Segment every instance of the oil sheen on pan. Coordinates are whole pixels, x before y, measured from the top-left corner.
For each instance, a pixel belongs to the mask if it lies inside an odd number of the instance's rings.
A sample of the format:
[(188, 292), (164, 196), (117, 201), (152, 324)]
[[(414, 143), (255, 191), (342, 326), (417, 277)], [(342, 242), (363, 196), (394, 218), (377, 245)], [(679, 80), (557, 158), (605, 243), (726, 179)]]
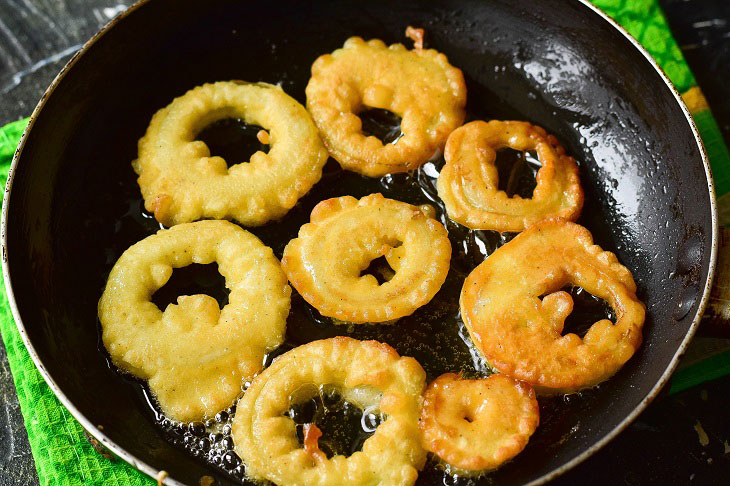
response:
[[(471, 342), (459, 313), (459, 296), (465, 277), (490, 254), (513, 238), (514, 234), (465, 228), (449, 219), (437, 194), (436, 181), (445, 160), (440, 156), (427, 162), (414, 171), (371, 178), (343, 170), (331, 158), (324, 167), (322, 179), (280, 220), (250, 230), (281, 259), (285, 247), (309, 219), (312, 208), (322, 200), (348, 195), (358, 198), (374, 193), (417, 206), (428, 205), (435, 209), (435, 217), (447, 230), (452, 249), (451, 263), (444, 285), (432, 300), (408, 316), (401, 318), (395, 326), (372, 324), (342, 325), (322, 315), (293, 290), (284, 344), (265, 358), (264, 367), (268, 367), (276, 356), (307, 342), (343, 335), (363, 340), (372, 339), (389, 344), (402, 356), (412, 356), (423, 366), (429, 382), (445, 373), (461, 373), (464, 378), (484, 378), (492, 373)], [(153, 419), (170, 442), (187, 450), (191, 457), (206, 462), (228, 477), (249, 484), (241, 460), (235, 452), (231, 431), (235, 405), (204, 422), (185, 423), (171, 420), (160, 411), (147, 387), (141, 382), (125, 376), (125, 380), (134, 388)], [(298, 425), (300, 440), (304, 440), (303, 424), (315, 418), (323, 434), (319, 446), (329, 454), (350, 454), (358, 450), (366, 439), (371, 436), (382, 419), (377, 412), (359, 409), (333, 390), (324, 387), (311, 399), (290, 409), (289, 414)], [(195, 265), (175, 271), (170, 281), (153, 295), (152, 301), (162, 308), (182, 293), (206, 293), (225, 306), (228, 294), (215, 265)], [(232, 119), (219, 122), (203, 130), (197, 137), (210, 147), (211, 153), (244, 160), (262, 147), (255, 135), (259, 129), (240, 120)], [(531, 196), (540, 164), (534, 152), (520, 152), (507, 149), (499, 152), (495, 163), (499, 172), (500, 187), (510, 195)], [(588, 330), (579, 326), (604, 318), (615, 319), (609, 306), (578, 287), (565, 288), (575, 300), (574, 310), (565, 323), (565, 332), (574, 332), (581, 336)], [(130, 209), (117, 226), (119, 234), (151, 234), (161, 228), (153, 215), (147, 212), (134, 183), (125, 188)], [(418, 476), (418, 485), (452, 485), (488, 484), (489, 474), (479, 479), (449, 475), (434, 460), (429, 460)], [(385, 140), (397, 140), (400, 120), (388, 112), (371, 110), (361, 114), (364, 128), (371, 134)], [(541, 423), (550, 422), (551, 416), (559, 416), (566, 400), (579, 400), (592, 389), (565, 397), (540, 397)], [(377, 278), (388, 271), (387, 262), (375, 260), (367, 270)], [(120, 255), (111, 250), (107, 264), (110, 268)], [(527, 447), (540, 442), (539, 427)], [(467, 120), (477, 118), (467, 113)]]

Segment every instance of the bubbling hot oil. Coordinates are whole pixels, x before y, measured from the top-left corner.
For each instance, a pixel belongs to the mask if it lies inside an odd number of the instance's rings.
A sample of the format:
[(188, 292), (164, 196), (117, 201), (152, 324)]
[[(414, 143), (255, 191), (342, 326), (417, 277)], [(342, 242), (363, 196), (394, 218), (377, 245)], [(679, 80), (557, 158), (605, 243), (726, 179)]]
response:
[[(296, 237), (300, 227), (307, 222), (314, 205), (325, 199), (349, 194), (357, 198), (379, 191), (386, 197), (418, 205), (428, 204), (434, 208), (435, 218), (447, 228), (452, 247), (451, 265), (445, 283), (433, 299), (410, 315), (390, 324), (342, 324), (322, 315), (293, 290), (285, 342), (265, 358), (263, 365), (267, 368), (276, 356), (307, 342), (343, 335), (363, 340), (372, 339), (392, 345), (401, 355), (414, 357), (425, 369), (429, 382), (445, 372), (457, 372), (468, 378), (487, 377), (492, 371), (472, 343), (459, 311), (459, 296), (464, 279), (473, 269), (498, 248), (511, 240), (514, 234), (468, 229), (450, 220), (436, 192), (436, 180), (444, 161), (439, 153), (412, 173), (392, 174), (376, 179), (344, 171), (331, 159), (325, 166), (322, 179), (282, 219), (257, 228), (245, 228), (262, 240), (280, 259), (287, 242)], [(235, 452), (230, 428), (236, 405), (203, 422), (181, 423), (165, 417), (144, 383), (134, 379), (133, 384), (166, 438), (173, 444), (186, 450), (191, 456), (208, 464), (227, 477), (243, 484), (256, 484), (246, 479), (244, 467)], [(382, 418), (339, 399), (338, 404), (313, 419), (326, 429), (323, 449), (327, 454), (355, 452), (374, 431)], [(502, 177), (507, 177), (507, 191), (529, 197), (535, 185), (534, 177), (540, 164), (534, 154), (506, 154), (513, 159), (512, 166), (499, 152), (497, 162)], [(137, 241), (157, 231), (160, 225), (145, 210), (136, 187), (129, 190), (129, 209), (116, 224), (116, 233), (120, 241)], [(477, 479), (452, 476), (434, 462), (429, 462), (419, 476), (417, 484), (466, 486), (490, 484), (489, 475)], [(612, 317), (601, 300), (574, 289), (575, 304), (574, 315), (596, 320), (602, 317)], [(210, 294), (223, 304), (227, 298), (223, 281), (211, 282), (209, 273), (201, 276), (186, 275), (184, 280), (202, 287), (185, 292)], [(542, 423), (549, 421), (551, 415), (560, 413), (562, 398), (541, 399)], [(387, 116), (376, 113), (375, 123), (368, 123), (368, 128), (379, 135), (398, 139), (391, 134), (397, 127), (387, 127)], [(252, 131), (240, 123), (223, 122), (218, 125), (228, 132), (239, 126), (246, 130), (241, 136), (250, 140)], [(106, 250), (109, 269), (125, 249), (117, 246)], [(304, 420), (302, 405), (298, 404), (286, 412), (295, 422)], [(327, 406), (316, 398), (306, 406), (322, 411)], [(204, 134), (208, 140), (218, 140), (212, 126)], [(577, 394), (570, 396), (570, 400), (581, 399)], [(366, 420), (372, 422), (366, 431)], [(175, 289), (164, 289), (168, 294)]]
[(231, 433), (232, 427), (231, 423), (235, 414), (236, 406), (234, 405), (216, 414), (214, 418), (199, 422), (185, 423), (169, 419), (160, 410), (145, 385), (143, 391), (150, 407), (154, 412), (157, 425), (163, 430), (168, 441), (184, 449), (192, 456), (208, 463), (221, 470), (230, 477), (245, 482), (245, 470), (241, 460), (234, 450), (234, 441)]

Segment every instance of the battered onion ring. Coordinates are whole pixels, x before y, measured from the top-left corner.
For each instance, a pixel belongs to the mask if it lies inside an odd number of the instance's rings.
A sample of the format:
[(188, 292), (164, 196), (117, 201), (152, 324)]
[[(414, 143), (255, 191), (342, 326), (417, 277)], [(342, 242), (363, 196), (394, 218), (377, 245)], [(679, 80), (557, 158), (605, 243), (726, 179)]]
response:
[[(441, 171), (437, 183), (438, 194), (443, 201), (450, 218), (472, 229), (495, 230), (501, 232), (518, 232), (541, 220), (553, 217), (563, 217), (570, 220), (578, 219), (583, 203), (583, 194), (575, 160), (567, 155), (555, 137), (546, 133), (543, 129), (525, 122), (493, 120), (489, 122), (477, 121), (471, 122), (454, 131), (449, 137), (445, 151), (446, 164)], [(504, 191), (498, 190), (498, 171), (495, 165), (496, 151), (506, 146), (519, 151), (536, 150), (542, 166), (536, 174), (536, 185), (532, 198), (524, 199), (517, 195), (510, 198)]]
[[(238, 404), (232, 430), (236, 451), (246, 465), (246, 473), (255, 479), (266, 479), (281, 486), (312, 485), (326, 486), (355, 485), (413, 485), (425, 461), (425, 451), (421, 448), (418, 421), (422, 392), (425, 385), (425, 372), (413, 358), (399, 356), (390, 346), (374, 341), (358, 341), (344, 336), (312, 342), (296, 348), (277, 358), (272, 365), (257, 376)], [(364, 443), (362, 450), (349, 456), (337, 455), (329, 459), (311, 442), (317, 439), (318, 428), (310, 428), (307, 433), (309, 443), (303, 449), (297, 439), (294, 421), (285, 415), (293, 402), (309, 400), (316, 393), (317, 385), (331, 385), (341, 388), (344, 398), (362, 408), (375, 405), (387, 417)]]
[[(504, 373), (535, 386), (539, 393), (567, 393), (596, 385), (613, 375), (634, 353), (640, 344), (645, 312), (644, 305), (635, 297), (636, 286), (629, 270), (618, 262), (615, 255), (594, 245), (589, 231), (579, 225), (557, 218), (534, 225), (494, 252), (468, 276), (462, 289), (460, 303), (462, 317), (474, 342), (491, 366)], [(594, 323), (582, 339), (572, 332), (561, 336), (565, 319), (572, 312), (573, 302), (568, 293), (559, 290), (567, 284), (575, 285), (604, 300), (614, 309), (617, 319), (614, 325), (607, 318)]]
[[(227, 221), (202, 221), (177, 226), (148, 237), (127, 249), (114, 266), (98, 306), (98, 313), (103, 329), (103, 342), (115, 364), (133, 375), (146, 380), (166, 415), (176, 420), (193, 421), (208, 417), (229, 406), (242, 391), (242, 384), (261, 369), (264, 355), (283, 341), (290, 302), (290, 288), (271, 249), (263, 245), (255, 236)], [(181, 296), (162, 313), (149, 298), (167, 282), (174, 269), (195, 263), (206, 264), (216, 262), (230, 292), (228, 304), (221, 309), (215, 299), (206, 295)]]
[[(450, 264), (451, 247), (446, 229), (438, 222), (428, 217), (420, 208), (398, 201), (384, 198), (381, 194), (373, 194), (358, 200), (348, 196), (321, 201), (312, 211), (310, 223), (301, 227), (298, 238), (291, 240), (283, 252), (282, 265), (291, 283), (303, 297), (323, 315), (354, 323), (383, 322), (409, 315), (433, 298), (445, 280)], [(373, 275), (361, 275), (371, 261), (383, 255), (396, 274), (380, 286)]]
[[(386, 45), (377, 39), (366, 42), (357, 36), (345, 41), (344, 47), (318, 58), (312, 66), (312, 76), (306, 89), (307, 107), (315, 122), (331, 155), (346, 169), (372, 177), (415, 169), (443, 149), (448, 134), (462, 124), (465, 116), (466, 90), (462, 72), (449, 64), (446, 56), (431, 49), (408, 50), (401, 44)], [(400, 116), (402, 136), (396, 143), (383, 144), (377, 137), (363, 135), (361, 119), (356, 114), (365, 107), (386, 109)]]
[(448, 373), (437, 378), (425, 391), (420, 423), (424, 446), (461, 474), (473, 475), (496, 468), (522, 451), (539, 423), (539, 408), (532, 386), (500, 374), (494, 374), (485, 379), (473, 380), (461, 379), (459, 375)]
[[(205, 218), (218, 219), (231, 218), (245, 225), (256, 226), (284, 215), (320, 178), (328, 155), (305, 108), (276, 86), (263, 83), (249, 83), (230, 81), (203, 85), (190, 90), (154, 115), (145, 135), (138, 143), (138, 159), (133, 162), (147, 210), (154, 213), (157, 220), (167, 226)], [(228, 168), (225, 160), (219, 156), (210, 157), (210, 151), (204, 142), (195, 140), (196, 135), (204, 128), (214, 122), (225, 118), (242, 118), (247, 123), (262, 126), (268, 130), (271, 145), (268, 155), (260, 151), (252, 155), (249, 163), (239, 163)]]

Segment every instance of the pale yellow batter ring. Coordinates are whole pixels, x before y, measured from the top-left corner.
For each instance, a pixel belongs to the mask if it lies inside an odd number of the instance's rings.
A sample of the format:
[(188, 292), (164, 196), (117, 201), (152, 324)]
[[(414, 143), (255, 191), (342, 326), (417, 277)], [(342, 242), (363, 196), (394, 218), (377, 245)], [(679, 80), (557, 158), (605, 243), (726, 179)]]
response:
[[(233, 219), (246, 226), (257, 226), (282, 216), (321, 178), (321, 173), (328, 156), (310, 116), (304, 108), (279, 87), (270, 84), (228, 81), (202, 85), (190, 90), (154, 115), (145, 135), (138, 142), (138, 158), (133, 165), (147, 210), (153, 213), (158, 221), (168, 226), (203, 219)], [(269, 132), (264, 139), (271, 145), (268, 153), (258, 151), (251, 156), (249, 163), (237, 163), (229, 168), (223, 158), (211, 155), (205, 142), (195, 140), (198, 133), (213, 122), (228, 118), (241, 118), (247, 123), (261, 126)]]
[[(98, 312), (103, 331), (103, 342), (113, 361), (119, 368), (147, 381), (166, 416), (181, 421), (193, 421), (209, 417), (232, 404), (242, 391), (243, 383), (260, 371), (265, 354), (278, 346), (284, 339), (291, 290), (273, 252), (254, 236), (234, 224), (224, 221), (203, 221), (179, 225), (146, 238), (127, 249), (114, 266), (98, 306)], [(215, 298), (205, 295), (180, 296), (176, 304), (171, 304), (162, 312), (149, 298), (167, 282), (174, 269), (195, 263), (206, 264), (216, 262), (230, 292), (228, 304), (221, 310)]]
[[(368, 486), (375, 485), (406, 486), (414, 484), (425, 462), (426, 452), (421, 448), (418, 421), (421, 405), (421, 394), (425, 385), (425, 372), (413, 358), (399, 356), (390, 346), (374, 341), (358, 341), (344, 336), (310, 343), (298, 347), (277, 358), (272, 365), (257, 376), (238, 404), (232, 430), (236, 451), (245, 463), (247, 475), (255, 479), (266, 479), (280, 486)], [(375, 406), (387, 418), (363, 444), (362, 450), (347, 457), (338, 455), (328, 459), (322, 454), (313, 454), (310, 447), (302, 447), (297, 439), (294, 421), (285, 415), (293, 403), (311, 398), (303, 393), (320, 385), (337, 386), (347, 400), (361, 407)]]
[[(385, 198), (380, 194), (373, 194), (358, 200), (349, 196), (322, 201), (313, 209), (310, 222), (301, 227), (297, 238), (290, 241), (284, 251), (282, 265), (291, 283), (304, 298), (322, 314), (346, 322), (358, 323), (390, 321), (408, 315), (431, 300), (445, 280), (450, 265), (451, 247), (446, 229), (437, 221), (427, 216), (421, 208), (402, 202)], [(361, 274), (371, 261), (384, 256), (396, 274), (388, 281), (380, 284), (373, 275)]]

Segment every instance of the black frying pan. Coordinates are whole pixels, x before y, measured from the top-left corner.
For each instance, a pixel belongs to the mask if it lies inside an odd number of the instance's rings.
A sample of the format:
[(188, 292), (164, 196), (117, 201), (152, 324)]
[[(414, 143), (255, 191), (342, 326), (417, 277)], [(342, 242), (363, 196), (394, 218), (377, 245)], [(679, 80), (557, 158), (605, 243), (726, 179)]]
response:
[[(234, 79), (276, 82), (302, 103), (312, 61), (322, 53), (331, 52), (352, 35), (402, 42), (406, 25), (425, 27), (428, 46), (442, 51), (466, 76), (471, 117), (530, 120), (555, 134), (579, 161), (587, 200), (580, 222), (590, 229), (601, 246), (614, 251), (634, 275), (648, 312), (642, 348), (612, 380), (574, 399), (543, 402), (543, 422), (523, 454), (490, 477), (505, 483), (545, 482), (584, 459), (623, 429), (660, 391), (693, 334), (706, 303), (714, 269), (717, 244), (717, 226), (711, 173), (694, 125), (665, 76), (631, 38), (595, 9), (580, 1), (378, 1), (267, 2), (155, 0), (138, 4), (98, 35), (66, 67), (40, 102), (14, 161), (3, 209), (3, 266), (14, 315), (29, 350), (44, 377), (73, 415), (115, 453), (150, 475), (164, 468), (175, 480), (196, 485), (202, 475), (212, 475), (225, 485), (232, 479), (167, 441), (137, 384), (110, 369), (100, 346), (96, 307), (109, 268), (124, 249), (157, 228), (141, 215), (138, 191), (130, 164), (136, 155), (136, 140), (143, 134), (153, 112), (190, 88), (207, 81)], [(347, 192), (360, 196), (376, 189), (381, 182), (329, 174), (285, 220), (288, 225), (304, 222), (315, 199)], [(280, 254), (286, 236), (267, 227), (254, 231)], [(301, 314), (293, 311), (288, 327), (301, 341), (328, 334), (321, 326), (307, 336), (296, 332)], [(441, 479), (425, 471), (418, 484), (434, 484)], [(458, 284), (449, 284), (445, 291), (458, 294)], [(424, 358), (430, 375), (439, 370)], [(403, 188), (402, 198), (419, 199)], [(329, 183), (327, 177), (346, 177)]]

